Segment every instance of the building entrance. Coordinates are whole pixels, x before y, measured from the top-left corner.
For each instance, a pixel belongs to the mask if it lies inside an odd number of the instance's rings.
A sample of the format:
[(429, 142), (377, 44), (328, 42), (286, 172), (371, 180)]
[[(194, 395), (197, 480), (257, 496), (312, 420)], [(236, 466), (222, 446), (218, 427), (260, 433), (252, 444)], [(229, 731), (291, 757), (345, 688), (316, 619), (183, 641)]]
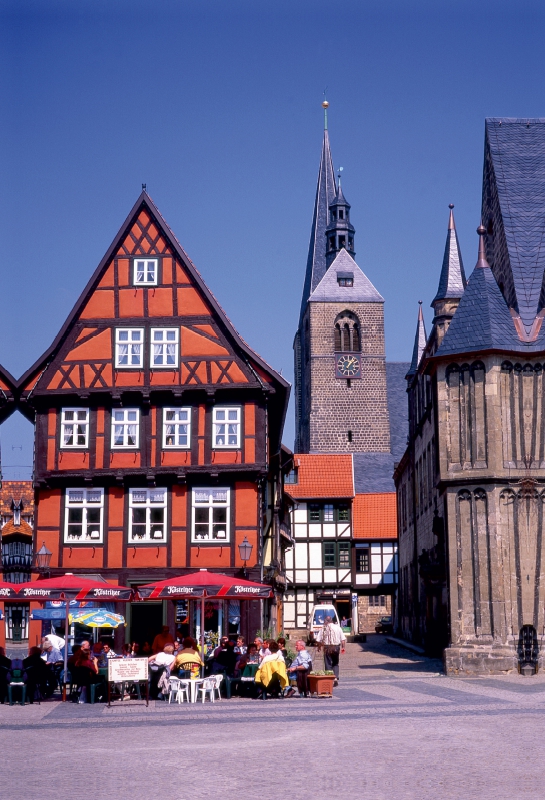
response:
[(160, 633), (163, 623), (163, 605), (161, 601), (156, 603), (147, 601), (144, 603), (131, 603), (130, 637), (131, 641), (136, 641), (140, 646), (140, 651), (146, 641), (151, 646), (156, 635)]

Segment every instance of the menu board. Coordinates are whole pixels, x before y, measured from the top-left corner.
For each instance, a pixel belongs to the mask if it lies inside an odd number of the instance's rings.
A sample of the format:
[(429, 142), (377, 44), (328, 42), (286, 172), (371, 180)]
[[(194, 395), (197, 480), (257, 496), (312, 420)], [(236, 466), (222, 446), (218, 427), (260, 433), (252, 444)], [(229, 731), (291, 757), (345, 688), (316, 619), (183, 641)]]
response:
[(108, 682), (137, 681), (147, 681), (148, 677), (148, 658), (129, 658), (125, 659), (108, 659)]

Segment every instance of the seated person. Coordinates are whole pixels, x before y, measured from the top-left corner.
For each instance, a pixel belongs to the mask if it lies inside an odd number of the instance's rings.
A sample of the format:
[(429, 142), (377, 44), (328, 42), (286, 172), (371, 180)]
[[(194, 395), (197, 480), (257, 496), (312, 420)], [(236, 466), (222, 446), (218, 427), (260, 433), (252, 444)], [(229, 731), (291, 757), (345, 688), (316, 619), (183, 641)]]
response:
[[(306, 649), (305, 641), (299, 640), (296, 643), (296, 648), (297, 654), (295, 658), (288, 669), (289, 676), (296, 678), (299, 695), (306, 697), (308, 694), (308, 676), (312, 668), (312, 664), (310, 655)], [(288, 698), (293, 696), (297, 693), (293, 687), (289, 689), (286, 695)]]
[(188, 637), (183, 642), (183, 648), (179, 650), (170, 668), (172, 673), (176, 675), (179, 670), (189, 670), (191, 678), (199, 678), (199, 669), (203, 664), (200, 656), (195, 646), (192, 638)]
[(81, 650), (81, 645), (74, 644), (72, 650), (72, 654), (68, 658), (67, 663), (69, 672), (74, 665), (75, 665), (79, 651)]
[(246, 653), (240, 656), (238, 660), (236, 668), (238, 672), (242, 674), (245, 668), (249, 664), (259, 664), (259, 657), (257, 648), (255, 644), (251, 643), (248, 647)]
[(154, 664), (160, 667), (168, 667), (170, 672), (170, 668), (175, 659), (174, 652), (174, 644), (167, 644), (163, 649), (163, 651), (151, 656), (147, 659), (149, 664)]
[(254, 641), (261, 661), (266, 655), (270, 655), (270, 651), (268, 647), (268, 641), (263, 639), (257, 636)]
[(262, 690), (262, 698), (266, 699), (267, 693), (274, 697), (278, 697), (289, 682), (287, 675), (284, 659), (279, 650), (277, 642), (272, 641), (268, 644), (270, 652), (268, 656), (264, 656), (255, 677), (256, 683), (261, 684)]
[(112, 658), (117, 658), (116, 654), (111, 648), (109, 643), (104, 642), (100, 651), (97, 657), (98, 665), (99, 668), (106, 668), (108, 665), (108, 660)]
[(47, 637), (44, 641), (44, 646), (42, 656), (42, 659), (45, 652), (45, 662), (50, 672), (49, 687), (46, 692), (46, 696), (51, 696), (57, 687), (57, 684), (60, 689), (61, 675), (63, 668), (63, 657), (60, 651), (54, 647), (51, 641)]
[[(72, 672), (72, 678), (77, 687), (81, 689), (79, 700), (80, 703), (90, 702), (90, 692), (89, 688), (91, 684), (100, 683), (101, 679), (98, 673), (97, 657), (92, 654), (88, 641), (84, 641), (77, 655)], [(76, 693), (73, 701), (78, 703), (78, 694)]]
[(215, 654), (211, 671), (215, 674), (219, 673), (224, 675), (224, 681), (226, 689), (226, 696), (229, 700), (231, 696), (231, 683), (236, 680), (236, 672), (238, 659), (238, 655), (235, 651), (236, 646), (234, 641), (228, 641), (225, 649), (220, 652), (217, 656)]
[(164, 696), (168, 691), (168, 679), (170, 675), (170, 671), (175, 659), (174, 652), (174, 645), (170, 643), (164, 646), (163, 651), (149, 657), (148, 662), (151, 671), (150, 686), (150, 697)]
[(41, 657), (42, 653), (41, 648), (36, 646), (30, 648), (28, 657), (22, 661), (27, 677), (26, 681), (27, 687), (27, 697), (30, 703), (33, 703), (36, 695), (36, 689), (39, 688), (41, 697), (47, 695), (50, 674), (47, 666)]
[(239, 635), (237, 637), (236, 643), (235, 652), (241, 655), (243, 655), (246, 653), (247, 649), (245, 645), (245, 641), (243, 636)]
[(278, 637), (277, 641), (280, 651), (282, 654), (286, 663), (288, 657), (286, 645), (286, 639), (283, 637)]
[(222, 636), (220, 640), (219, 646), (215, 648), (213, 655), (214, 660), (221, 652), (226, 650), (227, 646), (229, 640), (227, 636)]
[(280, 661), (285, 664), (284, 656), (277, 642), (271, 639), (268, 646), (269, 654), (264, 656), (261, 660), (261, 666), (266, 663), (274, 661)]

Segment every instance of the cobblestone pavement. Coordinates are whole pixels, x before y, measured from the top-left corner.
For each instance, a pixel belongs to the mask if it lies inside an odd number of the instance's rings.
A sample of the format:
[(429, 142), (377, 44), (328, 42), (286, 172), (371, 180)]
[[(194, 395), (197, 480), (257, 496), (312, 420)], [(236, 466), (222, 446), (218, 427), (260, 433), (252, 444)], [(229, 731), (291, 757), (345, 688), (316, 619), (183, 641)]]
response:
[(11, 789), (4, 797), (71, 799), (80, 792), (116, 796), (237, 800), (244, 795), (276, 800), (279, 792), (296, 800), (412, 798), (419, 800), (475, 797), (502, 800), (544, 796), (540, 766), (545, 725), (545, 677), (524, 678), (517, 676), (475, 679), (448, 678), (438, 672), (439, 664), (376, 638), (364, 646), (352, 645), (343, 663), (342, 680), (332, 699), (227, 700), (210, 704), (182, 704), (118, 702), (109, 709), (102, 704), (84, 706), (51, 702), (30, 706), (0, 706), (0, 785)]

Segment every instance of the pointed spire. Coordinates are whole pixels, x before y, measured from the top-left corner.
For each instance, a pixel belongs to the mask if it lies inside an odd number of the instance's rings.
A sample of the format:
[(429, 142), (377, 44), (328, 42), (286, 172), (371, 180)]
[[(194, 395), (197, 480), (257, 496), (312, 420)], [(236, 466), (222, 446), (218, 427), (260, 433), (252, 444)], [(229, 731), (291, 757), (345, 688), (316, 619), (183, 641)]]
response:
[(325, 231), (326, 241), (326, 268), (328, 269), (339, 253), (344, 249), (354, 258), (355, 254), (354, 245), (354, 240), (355, 230), (350, 221), (350, 205), (345, 198), (341, 186), (341, 173), (343, 168), (340, 166), (338, 174), (338, 183), (336, 196), (329, 206), (329, 223)]
[(450, 209), (447, 236), (439, 284), (437, 292), (431, 306), (437, 311), (436, 304), (444, 300), (451, 299), (460, 299), (465, 289), (467, 283), (462, 260), (453, 212), (454, 204), (448, 204)]
[(476, 264), (476, 268), (491, 269), (486, 257), (485, 237), (487, 232), (485, 227), (483, 226), (481, 221), (481, 225), (477, 228), (477, 232), (479, 236), (479, 240), (478, 259)]
[(327, 131), (328, 129), (328, 125), (327, 110), (329, 106), (329, 104), (327, 100), (325, 94), (325, 90), (324, 93), (324, 101), (322, 102), (322, 106), (324, 109), (324, 130)]
[(303, 316), (308, 299), (325, 274), (326, 270), (326, 242), (325, 231), (329, 221), (329, 206), (336, 195), (336, 185), (327, 127), (327, 110), (329, 103), (324, 99), (323, 105), (325, 113), (325, 125), (318, 177), (316, 194), (304, 285), (301, 305), (300, 320)]
[(409, 378), (417, 372), (419, 364), (426, 346), (427, 340), (425, 325), (422, 309), (422, 302), (420, 299), (419, 304), (419, 311), (411, 364), (406, 377)]

